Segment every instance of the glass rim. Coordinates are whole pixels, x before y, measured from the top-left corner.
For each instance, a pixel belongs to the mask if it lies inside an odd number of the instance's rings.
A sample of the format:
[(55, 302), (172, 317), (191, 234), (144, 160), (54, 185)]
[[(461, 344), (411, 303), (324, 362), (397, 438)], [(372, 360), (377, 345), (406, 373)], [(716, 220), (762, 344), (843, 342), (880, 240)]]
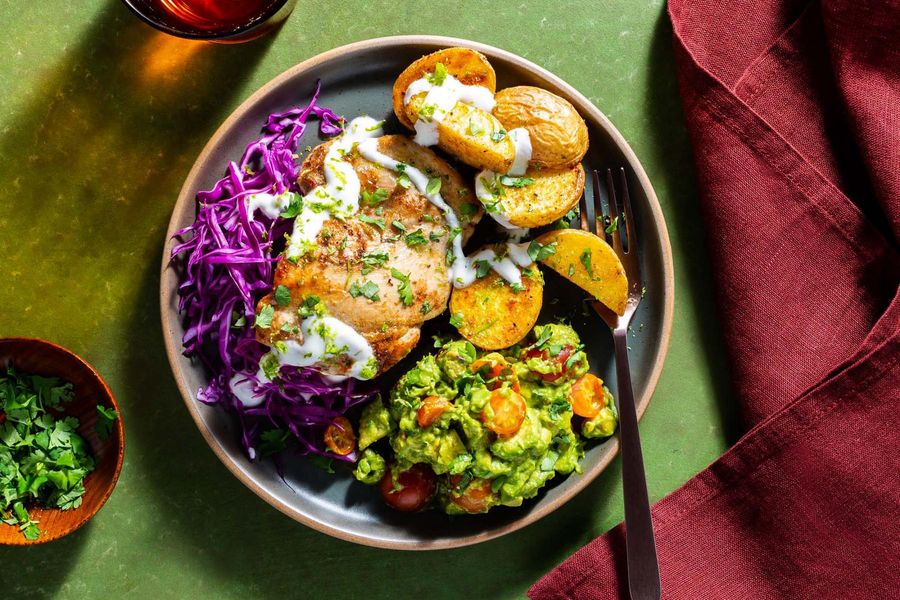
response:
[(162, 32), (185, 39), (202, 40), (220, 40), (238, 36), (248, 32), (267, 21), (286, 5), (291, 0), (273, 0), (272, 4), (263, 12), (252, 19), (247, 23), (234, 28), (226, 32), (213, 32), (207, 33), (195, 30), (186, 31), (161, 22), (146, 14), (137, 4), (136, 0), (121, 0), (124, 5), (143, 22)]

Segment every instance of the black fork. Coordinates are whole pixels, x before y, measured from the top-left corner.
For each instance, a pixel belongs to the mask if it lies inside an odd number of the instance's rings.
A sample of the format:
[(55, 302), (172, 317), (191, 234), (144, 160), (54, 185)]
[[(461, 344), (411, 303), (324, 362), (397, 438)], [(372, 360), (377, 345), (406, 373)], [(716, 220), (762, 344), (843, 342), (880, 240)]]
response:
[[(589, 214), (586, 195), (580, 200), (581, 228), (606, 238), (621, 261), (628, 280), (628, 296), (624, 315), (618, 315), (599, 302), (593, 302), (594, 309), (611, 329), (614, 341), (618, 388), (616, 398), (620, 421), (619, 434), (622, 456), (628, 578), (631, 600), (660, 600), (661, 588), (655, 543), (628, 358), (627, 331), (632, 318), (643, 295), (643, 290), (638, 253), (639, 247), (628, 190), (625, 169), (606, 170), (606, 183), (608, 198), (608, 212), (604, 211), (600, 188), (600, 175), (595, 169), (592, 173), (593, 200)], [(618, 176), (618, 186), (614, 180), (614, 175)], [(625, 234), (624, 244), (622, 236), (623, 227)]]

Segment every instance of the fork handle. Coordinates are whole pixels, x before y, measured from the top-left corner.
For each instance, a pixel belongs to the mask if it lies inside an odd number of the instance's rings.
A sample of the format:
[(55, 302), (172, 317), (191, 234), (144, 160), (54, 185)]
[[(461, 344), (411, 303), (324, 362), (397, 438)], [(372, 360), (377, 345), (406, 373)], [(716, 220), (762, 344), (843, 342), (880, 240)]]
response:
[(620, 424), (619, 434), (622, 451), (622, 460), (626, 537), (627, 568), (630, 593), (632, 600), (660, 600), (661, 588), (652, 521), (638, 428), (638, 424), (628, 360), (626, 329), (613, 331), (616, 362), (618, 389), (617, 399)]

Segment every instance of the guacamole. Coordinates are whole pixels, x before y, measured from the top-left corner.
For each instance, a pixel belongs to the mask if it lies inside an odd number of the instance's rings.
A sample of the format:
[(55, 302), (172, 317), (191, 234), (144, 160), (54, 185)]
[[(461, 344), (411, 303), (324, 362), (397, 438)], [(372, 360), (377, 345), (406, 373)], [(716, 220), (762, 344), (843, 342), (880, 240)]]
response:
[(538, 325), (524, 343), (499, 352), (479, 352), (469, 341), (454, 341), (444, 344), (439, 354), (424, 357), (393, 387), (387, 405), (380, 399), (365, 408), (359, 425), (362, 458), (354, 475), (362, 482), (375, 484), (381, 476), (394, 479), (387, 489), (399, 489), (398, 476), (417, 464), (425, 464), (437, 475), (436, 502), (447, 514), (482, 513), (497, 505), (516, 506), (535, 495), (554, 475), (581, 471), (579, 463), (584, 454), (584, 438), (601, 438), (613, 434), (618, 420), (611, 395), (599, 379), (588, 373), (589, 365), (578, 336), (571, 327), (560, 324)]

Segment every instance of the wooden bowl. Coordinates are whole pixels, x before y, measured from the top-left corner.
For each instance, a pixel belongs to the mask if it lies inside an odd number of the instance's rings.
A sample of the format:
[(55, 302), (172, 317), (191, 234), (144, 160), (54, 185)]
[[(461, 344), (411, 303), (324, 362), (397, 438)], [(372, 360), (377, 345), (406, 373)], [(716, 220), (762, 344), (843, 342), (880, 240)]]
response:
[(16, 527), (0, 523), (0, 545), (35, 545), (58, 539), (78, 529), (92, 518), (106, 502), (115, 487), (122, 467), (124, 454), (124, 431), (121, 418), (117, 419), (108, 440), (101, 440), (94, 429), (97, 419), (96, 405), (100, 405), (120, 411), (118, 405), (106, 383), (88, 363), (68, 350), (45, 340), (24, 338), (0, 338), (0, 368), (5, 369), (10, 363), (21, 373), (58, 377), (74, 385), (74, 399), (64, 407), (64, 414), (78, 418), (80, 425), (76, 432), (85, 439), (96, 462), (96, 468), (84, 479), (85, 492), (81, 506), (71, 510), (47, 509), (29, 506), (29, 513), (39, 524), (41, 535), (36, 541), (28, 541)]

